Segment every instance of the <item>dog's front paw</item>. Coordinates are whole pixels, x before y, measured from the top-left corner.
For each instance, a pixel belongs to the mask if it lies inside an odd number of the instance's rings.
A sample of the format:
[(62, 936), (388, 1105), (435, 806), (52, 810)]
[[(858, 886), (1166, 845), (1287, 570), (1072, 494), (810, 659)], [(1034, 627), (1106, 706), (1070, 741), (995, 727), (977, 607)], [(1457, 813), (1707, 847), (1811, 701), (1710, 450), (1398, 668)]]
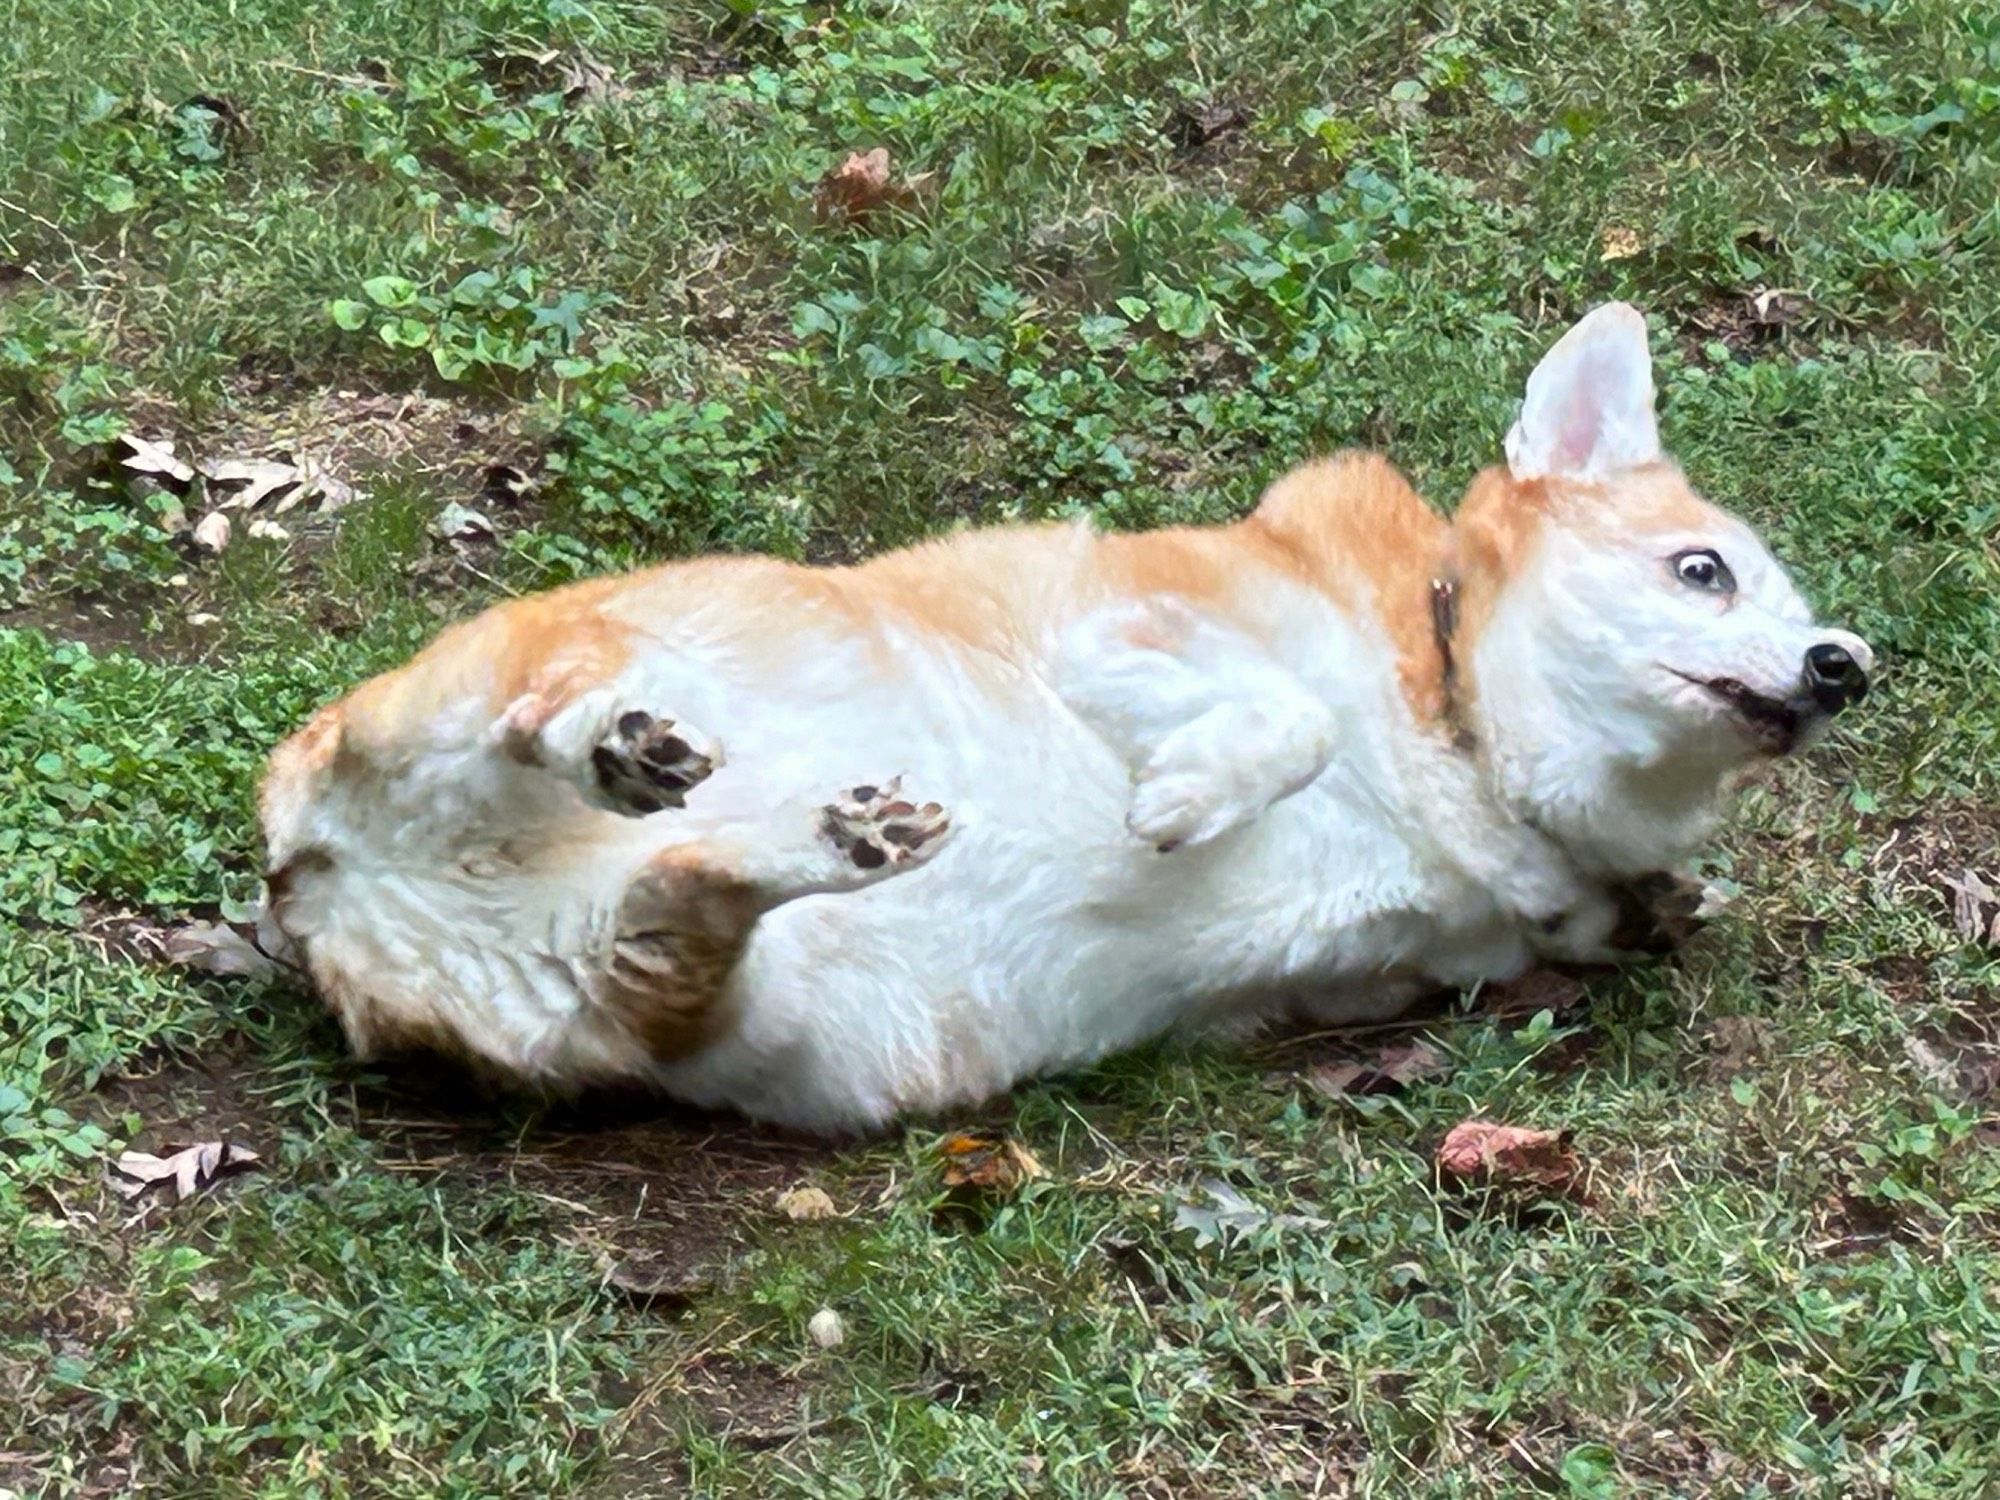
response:
[(590, 803), (627, 816), (642, 816), (684, 804), (685, 795), (722, 765), (722, 746), (688, 723), (628, 706), (610, 689), (598, 689), (561, 703), (542, 693), (529, 693), (511, 703), (495, 726), (495, 738), (509, 757), (522, 764), (547, 768), (573, 782)]
[(1126, 823), (1133, 835), (1153, 845), (1162, 853), (1212, 840), (1254, 816), (1256, 811), (1231, 795), (1214, 777), (1196, 773), (1168, 773), (1142, 777), (1136, 786)]

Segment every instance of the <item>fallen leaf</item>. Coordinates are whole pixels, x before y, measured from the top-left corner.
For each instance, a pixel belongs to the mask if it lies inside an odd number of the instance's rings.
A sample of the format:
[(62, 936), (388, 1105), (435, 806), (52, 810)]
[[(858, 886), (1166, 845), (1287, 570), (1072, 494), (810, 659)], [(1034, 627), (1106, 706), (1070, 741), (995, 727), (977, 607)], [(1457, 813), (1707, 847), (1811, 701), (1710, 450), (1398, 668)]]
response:
[(217, 510), (206, 515), (195, 526), (192, 533), (193, 540), (200, 547), (212, 554), (219, 554), (228, 546), (232, 532), (231, 520), (224, 512)]
[(318, 509), (325, 514), (336, 511), (354, 502), (358, 496), (354, 487), (343, 479), (330, 467), (310, 455), (301, 453), (298, 460), (302, 488), (318, 496)]
[(777, 1208), (789, 1218), (796, 1221), (811, 1221), (835, 1218), (838, 1211), (831, 1196), (817, 1186), (801, 1185), (788, 1190), (778, 1197)]
[(632, 1258), (615, 1263), (605, 1275), (605, 1285), (625, 1296), (637, 1306), (677, 1308), (686, 1306), (711, 1288), (712, 1281), (705, 1268), (684, 1266), (658, 1267), (645, 1258)]
[(1757, 323), (1769, 326), (1782, 326), (1795, 320), (1801, 311), (1802, 299), (1797, 291), (1789, 289), (1758, 288), (1749, 295), (1750, 312)]
[(838, 1313), (830, 1308), (822, 1308), (813, 1315), (808, 1325), (808, 1333), (815, 1344), (822, 1350), (832, 1350), (844, 1343), (845, 1335), (844, 1322)]
[(821, 178), (814, 190), (815, 212), (822, 222), (843, 221), (857, 224), (881, 207), (910, 205), (914, 198), (913, 188), (920, 179), (900, 180), (893, 175), (891, 158), (887, 148), (878, 147), (866, 152), (853, 152)]
[(169, 963), (223, 975), (249, 976), (271, 972), (278, 966), (253, 940), (228, 923), (193, 921), (169, 933), (164, 944), (164, 956)]
[(217, 507), (231, 509), (247, 509), (255, 507), (268, 497), (288, 489), (294, 492), (281, 503), (281, 509), (297, 503), (302, 477), (296, 465), (265, 459), (225, 459), (204, 464), (201, 471), (212, 484), (229, 488), (229, 493), (215, 500)]
[(1957, 1065), (1943, 1056), (1939, 1051), (1918, 1035), (1906, 1035), (1903, 1042), (1905, 1053), (1923, 1083), (1940, 1092), (1957, 1093), (1961, 1087), (1961, 1078)]
[(495, 530), (493, 522), (480, 512), (457, 502), (445, 506), (434, 520), (431, 528), (434, 534), (445, 540), (461, 542), (484, 542), (494, 540)]
[(1572, 976), (1547, 968), (1532, 970), (1512, 980), (1486, 984), (1478, 991), (1482, 1011), (1499, 1019), (1528, 1019), (1547, 1009), (1558, 1019), (1582, 1007), (1587, 998), (1583, 984)]
[(1533, 1186), (1584, 1200), (1585, 1167), (1570, 1145), (1566, 1133), (1517, 1127), (1482, 1119), (1469, 1119), (1454, 1126), (1437, 1149), (1436, 1162), (1443, 1175), (1469, 1182)]
[(234, 1143), (213, 1141), (194, 1144), (163, 1157), (131, 1150), (121, 1154), (114, 1165), (115, 1174), (127, 1180), (113, 1182), (120, 1194), (128, 1199), (138, 1197), (157, 1185), (168, 1182), (173, 1183), (175, 1201), (184, 1201), (211, 1186), (218, 1180), (256, 1165), (260, 1158), (256, 1152)]
[(1239, 105), (1225, 101), (1178, 101), (1168, 121), (1165, 132), (1172, 143), (1182, 151), (1193, 151), (1226, 133), (1241, 128), (1250, 117)]
[(1207, 1202), (1186, 1198), (1175, 1207), (1174, 1229), (1192, 1232), (1197, 1248), (1220, 1242), (1233, 1235), (1246, 1234), (1266, 1226), (1278, 1229), (1322, 1229), (1330, 1222), (1318, 1216), (1293, 1213), (1273, 1213), (1248, 1199), (1220, 1178), (1202, 1178), (1196, 1186)]
[(1372, 1060), (1317, 1065), (1306, 1074), (1306, 1083), (1315, 1091), (1331, 1097), (1392, 1092), (1419, 1081), (1449, 1073), (1450, 1061), (1438, 1047), (1421, 1040), (1382, 1047)]
[(1960, 936), (1970, 942), (2000, 947), (2000, 893), (1979, 874), (1968, 868), (1955, 879), (1946, 876), (1942, 882), (1952, 894), (1954, 924)]
[(611, 69), (587, 52), (579, 50), (577, 54), (562, 60), (558, 72), (566, 103), (594, 106), (623, 101), (632, 97), (632, 90), (617, 79)]
[(126, 451), (119, 461), (121, 466), (135, 473), (157, 476), (183, 487), (193, 482), (196, 470), (175, 454), (173, 442), (166, 440), (153, 441), (128, 433), (120, 435), (118, 442)]
[(1601, 237), (1600, 261), (1611, 262), (1632, 258), (1640, 254), (1643, 248), (1643, 241), (1636, 231), (1624, 226), (1612, 225), (1604, 230)]
[(1046, 1171), (1032, 1153), (1016, 1139), (961, 1132), (943, 1139), (937, 1150), (946, 1159), (941, 1179), (948, 1188), (972, 1188), (1005, 1194), (1016, 1191), (1027, 1182), (1047, 1176)]

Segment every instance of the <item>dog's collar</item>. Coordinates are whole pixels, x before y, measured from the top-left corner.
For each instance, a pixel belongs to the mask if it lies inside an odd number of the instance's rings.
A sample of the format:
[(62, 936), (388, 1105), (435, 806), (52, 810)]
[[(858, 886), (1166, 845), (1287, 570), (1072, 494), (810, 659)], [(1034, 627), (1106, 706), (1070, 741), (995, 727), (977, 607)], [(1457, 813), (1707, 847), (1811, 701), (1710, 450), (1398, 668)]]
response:
[(1454, 639), (1458, 621), (1458, 584), (1456, 579), (1440, 574), (1432, 577), (1430, 584), (1430, 609), (1435, 641), (1441, 665), (1441, 686), (1443, 698), (1443, 720), (1452, 732), (1455, 748), (1468, 752), (1476, 748), (1476, 739), (1464, 722), (1457, 694)]

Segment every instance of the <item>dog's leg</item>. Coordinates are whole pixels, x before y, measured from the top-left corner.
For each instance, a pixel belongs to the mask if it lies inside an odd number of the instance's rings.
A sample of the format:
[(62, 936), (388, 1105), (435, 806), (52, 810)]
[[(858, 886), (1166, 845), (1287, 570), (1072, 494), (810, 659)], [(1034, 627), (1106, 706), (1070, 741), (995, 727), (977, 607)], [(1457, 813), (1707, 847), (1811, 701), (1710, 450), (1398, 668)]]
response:
[(495, 726), (494, 736), (505, 753), (520, 763), (545, 767), (573, 783), (592, 804), (632, 817), (684, 806), (686, 793), (711, 774), (723, 761), (722, 746), (687, 723), (632, 706), (613, 688), (598, 688), (563, 703), (546, 694), (529, 693), (511, 703)]
[(1125, 756), (1134, 776), (1134, 794), (1127, 821), (1134, 834), (1166, 850), (1210, 840), (1244, 824), (1318, 777), (1333, 750), (1336, 727), (1328, 708), (1263, 647), (1239, 630), (1207, 620), (1176, 600), (1150, 599), (1111, 608), (1082, 622), (1065, 645), (1061, 683), (1064, 700)]
[(949, 837), (950, 817), (939, 804), (908, 801), (893, 781), (848, 790), (822, 806), (791, 806), (748, 825), (737, 822), (674, 844), (654, 855), (625, 888), (596, 996), (659, 1059), (680, 1055), (708, 1036), (721, 988), (759, 916), (784, 903), (810, 895), (853, 891), (910, 870), (932, 859)]

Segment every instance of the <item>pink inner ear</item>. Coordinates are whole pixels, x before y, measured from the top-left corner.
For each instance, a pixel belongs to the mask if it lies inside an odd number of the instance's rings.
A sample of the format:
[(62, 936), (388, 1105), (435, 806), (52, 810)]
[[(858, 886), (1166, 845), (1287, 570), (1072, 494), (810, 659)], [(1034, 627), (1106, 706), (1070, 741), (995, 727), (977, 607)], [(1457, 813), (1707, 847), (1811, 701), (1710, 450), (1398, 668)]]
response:
[(1578, 473), (1586, 467), (1596, 446), (1601, 419), (1593, 393), (1579, 385), (1571, 390), (1564, 406), (1555, 448), (1556, 468), (1559, 472)]

